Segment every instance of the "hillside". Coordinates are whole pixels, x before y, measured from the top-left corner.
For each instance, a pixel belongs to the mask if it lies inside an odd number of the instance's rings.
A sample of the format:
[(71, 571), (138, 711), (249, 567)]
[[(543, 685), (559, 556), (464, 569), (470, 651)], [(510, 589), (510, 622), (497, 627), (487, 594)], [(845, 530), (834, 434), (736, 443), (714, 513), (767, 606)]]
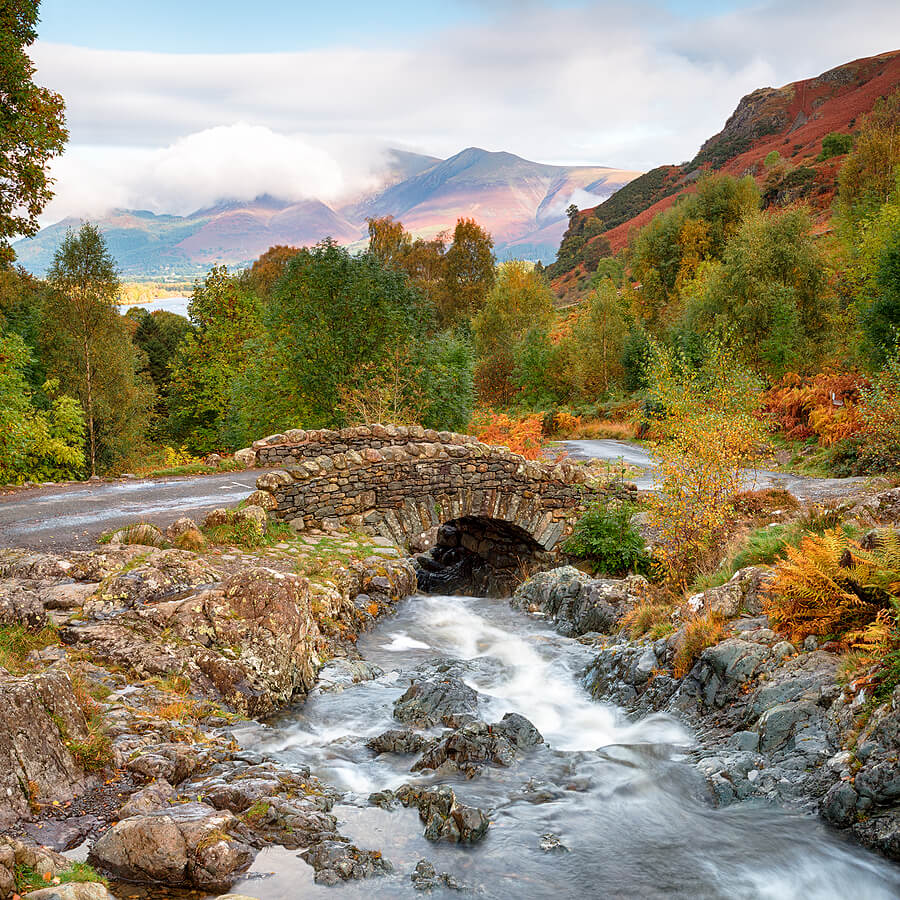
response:
[[(776, 88), (760, 88), (744, 97), (721, 131), (707, 140), (688, 164), (660, 166), (634, 179), (608, 200), (594, 208), (579, 211), (568, 228), (555, 263), (549, 269), (557, 295), (569, 301), (585, 293), (591, 272), (604, 239), (614, 252), (626, 246), (630, 232), (648, 223), (656, 214), (671, 205), (679, 195), (692, 190), (692, 184), (705, 172), (721, 172), (736, 176), (752, 175), (759, 185), (767, 205), (782, 205), (802, 200), (811, 206), (822, 227), (826, 227), (836, 186), (836, 177), (844, 156), (822, 157), (822, 138), (833, 132), (852, 134), (858, 118), (871, 110), (876, 100), (900, 86), (900, 50), (838, 66), (818, 76)], [(781, 158), (772, 165), (773, 152)]]
[[(304, 246), (330, 236), (344, 245), (359, 242), (366, 236), (366, 217), (392, 215), (417, 236), (431, 237), (442, 231), (451, 231), (459, 217), (473, 217), (493, 234), (498, 257), (521, 256), (552, 261), (567, 223), (565, 209), (573, 200), (579, 205), (605, 199), (639, 173), (601, 167), (566, 167), (534, 163), (508, 153), (494, 153), (470, 147), (446, 160), (402, 151), (393, 151), (381, 176), (381, 189), (336, 209), (317, 199), (292, 202), (266, 196), (249, 202), (229, 201), (184, 216), (160, 215), (148, 211), (116, 210), (97, 220), (124, 276), (130, 279), (189, 277), (205, 272), (211, 265), (223, 263), (233, 267), (244, 267), (273, 244)], [(66, 229), (80, 223), (74, 217), (45, 228), (35, 238), (15, 244), (19, 263), (34, 274), (44, 274)]]

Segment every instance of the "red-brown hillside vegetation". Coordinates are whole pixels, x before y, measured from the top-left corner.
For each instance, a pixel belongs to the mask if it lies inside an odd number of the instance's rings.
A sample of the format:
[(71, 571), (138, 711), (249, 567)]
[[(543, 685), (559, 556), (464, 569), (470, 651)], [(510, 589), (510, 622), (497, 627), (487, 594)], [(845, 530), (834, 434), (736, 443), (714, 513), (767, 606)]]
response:
[[(810, 205), (824, 228), (828, 221), (842, 155), (821, 159), (823, 137), (832, 133), (852, 134), (860, 117), (870, 111), (878, 98), (886, 96), (900, 85), (900, 50), (857, 60), (830, 70), (818, 76), (776, 88), (760, 88), (745, 96), (720, 132), (705, 142), (693, 160), (684, 166), (662, 166), (635, 179), (599, 206), (579, 212), (573, 219), (561, 245), (561, 256), (549, 269), (557, 295), (571, 302), (586, 291), (598, 254), (597, 245), (606, 240), (614, 253), (626, 246), (631, 232), (647, 224), (655, 215), (674, 203), (679, 195), (693, 190), (693, 183), (705, 172), (715, 171), (737, 176), (752, 175), (759, 185), (767, 205), (781, 205), (802, 200)], [(565, 253), (567, 237), (579, 231), (595, 232), (575, 253)], [(774, 150), (781, 159), (765, 164)], [(591, 219), (599, 219), (603, 227), (591, 226)]]

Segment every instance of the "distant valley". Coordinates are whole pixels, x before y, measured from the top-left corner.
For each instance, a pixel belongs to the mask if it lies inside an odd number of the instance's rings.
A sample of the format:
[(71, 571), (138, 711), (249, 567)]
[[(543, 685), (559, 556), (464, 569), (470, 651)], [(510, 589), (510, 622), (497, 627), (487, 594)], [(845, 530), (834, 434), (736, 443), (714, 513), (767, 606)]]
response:
[[(225, 201), (182, 217), (137, 210), (114, 210), (97, 220), (125, 279), (185, 277), (203, 273), (216, 263), (235, 268), (246, 266), (272, 245), (308, 246), (326, 237), (351, 245), (365, 238), (367, 217), (394, 215), (416, 236), (430, 237), (453, 228), (459, 217), (473, 217), (493, 235), (498, 259), (516, 257), (552, 262), (567, 224), (566, 209), (573, 202), (580, 207), (597, 205), (641, 173), (599, 166), (556, 166), (532, 162), (509, 153), (469, 148), (445, 160), (401, 151), (392, 151), (380, 190), (336, 208), (314, 198), (295, 202), (264, 195), (251, 201)], [(19, 264), (35, 274), (43, 276), (67, 228), (80, 225), (80, 218), (68, 218), (43, 229), (36, 237), (15, 244)]]

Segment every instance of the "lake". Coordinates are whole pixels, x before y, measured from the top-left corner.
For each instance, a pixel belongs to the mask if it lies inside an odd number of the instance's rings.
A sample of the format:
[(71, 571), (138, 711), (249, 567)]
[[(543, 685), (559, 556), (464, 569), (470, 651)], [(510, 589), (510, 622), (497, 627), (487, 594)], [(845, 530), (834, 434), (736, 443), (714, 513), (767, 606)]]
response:
[(163, 310), (183, 316), (188, 318), (187, 308), (189, 300), (189, 296), (171, 296), (153, 300), (145, 303), (124, 305), (122, 303), (119, 307), (121, 313), (125, 314), (130, 307), (135, 306), (151, 312), (158, 310)]

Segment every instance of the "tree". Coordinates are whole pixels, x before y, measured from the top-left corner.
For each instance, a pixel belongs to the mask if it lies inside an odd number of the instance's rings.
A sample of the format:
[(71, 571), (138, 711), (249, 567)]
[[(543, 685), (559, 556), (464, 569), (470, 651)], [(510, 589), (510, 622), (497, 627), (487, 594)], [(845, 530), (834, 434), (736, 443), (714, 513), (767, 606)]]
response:
[(117, 311), (119, 283), (115, 265), (100, 231), (88, 222), (77, 232), (69, 231), (54, 255), (48, 274), (48, 282), (52, 290), (43, 312), (46, 328), (43, 343), (49, 371), (78, 396), (86, 417), (88, 445), (88, 464), (92, 475), (97, 473), (98, 466), (110, 466), (133, 450), (144, 435), (153, 391), (137, 379), (137, 360), (134, 348)]
[(605, 279), (590, 297), (587, 315), (575, 327), (575, 339), (578, 350), (576, 358), (581, 390), (593, 399), (608, 392), (614, 382), (620, 382), (623, 375), (622, 357), (630, 323), (628, 311), (614, 284), (610, 279)]
[(438, 314), (441, 325), (448, 326), (475, 315), (481, 308), (495, 280), (495, 262), (492, 237), (472, 219), (460, 218), (455, 227), (452, 244), (445, 254), (443, 278), (438, 303)]
[(250, 282), (257, 295), (265, 297), (270, 294), (274, 285), (283, 274), (287, 264), (296, 254), (300, 252), (299, 248), (285, 245), (276, 245), (271, 247), (254, 262), (250, 269)]
[(33, 84), (34, 66), (24, 49), (35, 42), (39, 0), (8, 0), (0, 5), (0, 265), (9, 265), (15, 257), (9, 242), (18, 235), (31, 236), (38, 231), (38, 216), (52, 196), (51, 183), (46, 171), (49, 161), (62, 152), (68, 136), (64, 122), (64, 103), (59, 94)]
[(697, 365), (682, 353), (653, 342), (648, 361), (648, 407), (656, 411), (656, 429), (662, 439), (653, 448), (659, 462), (657, 470), (658, 486), (650, 502), (651, 524), (660, 530), (654, 553), (670, 583), (683, 588), (689, 585), (720, 537), (732, 511), (732, 498), (741, 488), (744, 468), (765, 444), (761, 422), (754, 414), (759, 404), (759, 386), (751, 372), (741, 364), (725, 341), (710, 339)]
[(721, 262), (707, 267), (703, 282), (689, 305), (687, 320), (689, 330), (699, 335), (714, 327), (730, 331), (741, 345), (748, 361), (755, 367), (778, 375), (796, 366), (799, 357), (810, 362), (826, 348), (813, 346), (827, 321), (828, 301), (824, 257), (813, 236), (811, 219), (804, 209), (798, 208), (779, 213), (757, 212), (747, 216), (728, 243)]
[(152, 380), (156, 397), (155, 424), (168, 417), (168, 398), (171, 379), (170, 364), (182, 340), (192, 329), (191, 323), (182, 316), (163, 310), (148, 311), (136, 306), (127, 311), (125, 318), (136, 322), (132, 339), (135, 345), (144, 355), (140, 371)]
[(58, 394), (58, 382), (49, 382), (44, 385), (44, 394), (51, 398), (50, 409), (42, 410), (37, 408), (25, 375), (30, 363), (30, 353), (19, 335), (6, 333), (0, 327), (0, 484), (33, 480), (64, 479), (76, 477), (84, 470), (84, 419), (77, 401), (70, 397)]
[(433, 310), (406, 274), (385, 264), (378, 256), (366, 252), (356, 257), (330, 240), (303, 251), (292, 261), (265, 310), (273, 378), (268, 379), (268, 407), (278, 427), (301, 424), (310, 427), (325, 427), (343, 424), (349, 407), (361, 408), (359, 402), (368, 385), (373, 385), (390, 406), (427, 417), (429, 385), (433, 385), (433, 360), (449, 358), (437, 353), (432, 337)]
[(411, 248), (412, 242), (411, 236), (405, 231), (401, 222), (396, 221), (391, 215), (379, 218), (367, 218), (369, 241), (368, 250), (370, 254), (384, 263), (395, 268), (404, 268), (405, 259)]
[(476, 353), (478, 360), (476, 375), (480, 398), (486, 403), (506, 403), (512, 398), (515, 388), (512, 379), (515, 366), (514, 355), (516, 346), (523, 340), (530, 329), (535, 328), (546, 331), (553, 321), (553, 295), (544, 277), (521, 261), (512, 261), (501, 265), (496, 282), (487, 297), (483, 307), (473, 320)]
[[(195, 284), (188, 310), (193, 329), (184, 336), (170, 363), (171, 377), (169, 385), (169, 431), (175, 440), (183, 443), (193, 453), (204, 453), (225, 448), (233, 449), (238, 440), (229, 430), (235, 384), (243, 377), (254, 358), (254, 343), (262, 339), (263, 333), (260, 302), (247, 277), (230, 276), (225, 266), (213, 268), (202, 283)], [(261, 350), (259, 355), (266, 356), (266, 350)]]

